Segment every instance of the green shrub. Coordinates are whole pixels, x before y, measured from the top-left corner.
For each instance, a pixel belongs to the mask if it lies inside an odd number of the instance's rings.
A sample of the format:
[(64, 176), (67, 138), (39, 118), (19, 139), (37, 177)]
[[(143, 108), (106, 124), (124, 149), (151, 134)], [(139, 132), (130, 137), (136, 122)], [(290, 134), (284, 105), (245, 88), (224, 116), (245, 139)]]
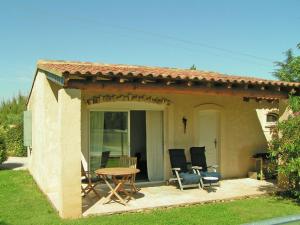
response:
[(18, 95), (6, 100), (0, 101), (0, 133), (4, 139), (7, 149), (6, 153), (10, 156), (26, 156), (26, 149), (23, 145), (23, 111), (26, 110), (26, 100), (28, 98), (20, 94)]
[(6, 127), (4, 128), (11, 126), (9, 125), (14, 125), (19, 124), (22, 122), (23, 118), (23, 111), (26, 110), (26, 100), (28, 98), (20, 94), (17, 96), (15, 96), (9, 99), (0, 102), (0, 122), (1, 126)]
[(7, 151), (8, 155), (13, 156), (26, 156), (26, 147), (23, 146), (23, 125), (21, 122), (20, 124), (7, 128), (6, 135), (5, 135)]
[(0, 164), (6, 160), (7, 159), (7, 155), (5, 143), (3, 135), (0, 133)]
[(300, 107), (300, 97), (291, 97), (289, 103), (289, 108), (295, 113), (286, 120), (279, 123), (274, 133), (272, 141), (270, 145), (270, 151), (277, 161), (278, 167), (278, 173), (283, 174), (287, 179), (287, 187), (289, 192), (300, 199), (300, 117), (299, 113)]

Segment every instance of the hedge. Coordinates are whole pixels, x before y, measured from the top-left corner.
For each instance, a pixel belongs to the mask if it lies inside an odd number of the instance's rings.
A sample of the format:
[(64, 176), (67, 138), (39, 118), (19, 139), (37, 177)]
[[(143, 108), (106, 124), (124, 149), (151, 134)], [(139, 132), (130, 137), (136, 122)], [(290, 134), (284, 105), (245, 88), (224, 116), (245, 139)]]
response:
[(22, 123), (8, 128), (7, 128), (6, 132), (5, 139), (7, 150), (8, 155), (13, 156), (26, 156), (26, 147), (23, 146), (23, 125)]
[(5, 142), (4, 139), (3, 134), (0, 133), (0, 164), (6, 160), (7, 159), (7, 155)]

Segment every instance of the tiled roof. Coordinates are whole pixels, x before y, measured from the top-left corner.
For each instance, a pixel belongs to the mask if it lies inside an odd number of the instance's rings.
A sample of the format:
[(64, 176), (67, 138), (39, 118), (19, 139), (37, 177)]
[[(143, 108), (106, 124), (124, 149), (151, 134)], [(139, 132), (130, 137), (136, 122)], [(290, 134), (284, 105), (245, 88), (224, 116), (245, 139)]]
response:
[(212, 82), (229, 83), (236, 83), (240, 84), (244, 83), (248, 84), (259, 85), (284, 86), (289, 87), (300, 87), (300, 83), (285, 82), (281, 81), (269, 80), (251, 77), (227, 75), (215, 72), (211, 72), (198, 70), (180, 69), (157, 67), (139, 66), (129, 65), (107, 64), (84, 62), (55, 61), (54, 61), (39, 61), (37, 66), (38, 68), (55, 74), (60, 76), (73, 75), (87, 76), (96, 75), (104, 75), (113, 76), (113, 75), (129, 77), (153, 78), (191, 80), (195, 80)]

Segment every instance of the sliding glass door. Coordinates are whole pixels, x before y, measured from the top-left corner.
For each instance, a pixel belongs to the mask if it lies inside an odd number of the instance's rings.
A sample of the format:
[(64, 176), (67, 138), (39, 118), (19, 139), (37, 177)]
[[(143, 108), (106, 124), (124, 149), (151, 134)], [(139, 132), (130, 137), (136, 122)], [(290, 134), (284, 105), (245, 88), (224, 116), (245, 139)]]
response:
[(92, 171), (96, 170), (100, 166), (102, 152), (106, 151), (110, 151), (110, 157), (118, 157), (122, 155), (129, 155), (129, 144), (128, 140), (129, 136), (128, 131), (128, 112), (91, 111), (90, 114), (90, 169)]

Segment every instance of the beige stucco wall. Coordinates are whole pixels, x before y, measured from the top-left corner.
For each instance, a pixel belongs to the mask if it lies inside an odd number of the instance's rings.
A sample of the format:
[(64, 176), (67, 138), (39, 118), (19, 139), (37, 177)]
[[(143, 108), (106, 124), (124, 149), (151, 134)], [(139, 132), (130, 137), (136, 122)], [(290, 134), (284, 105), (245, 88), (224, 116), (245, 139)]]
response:
[[(259, 117), (256, 111), (258, 109), (262, 109), (263, 113), (260, 115), (261, 121), (265, 120), (267, 112), (272, 109), (279, 107), (277, 106), (266, 102), (262, 103), (259, 103), (255, 101), (246, 102), (245, 103), (241, 97), (227, 96), (179, 96), (171, 95), (167, 97), (174, 103), (174, 116), (173, 120), (174, 126), (174, 147), (184, 147), (187, 151), (187, 156), (189, 157), (188, 149), (195, 144), (195, 137), (197, 134), (194, 126), (196, 123), (195, 110), (199, 110), (199, 105), (203, 105), (202, 109), (216, 108), (220, 113), (219, 138), (219, 160), (220, 170), (223, 178), (246, 177), (248, 172), (253, 169), (254, 163), (251, 157), (254, 154), (260, 152), (265, 151), (267, 147), (267, 136), (262, 127), (265, 125), (260, 123)], [(182, 124), (182, 117), (185, 116), (188, 120), (187, 131), (184, 135)]]
[[(80, 158), (86, 168), (89, 157), (89, 111), (93, 109), (100, 110), (109, 107), (116, 109), (160, 110), (164, 112), (164, 144), (165, 180), (171, 175), (168, 148), (185, 148), (189, 160), (189, 148), (195, 145), (195, 139), (197, 135), (195, 127), (197, 110), (213, 109), (218, 110), (220, 116), (219, 135), (219, 165), (223, 178), (246, 177), (248, 171), (253, 169), (254, 163), (251, 158), (253, 154), (265, 150), (267, 146), (267, 136), (263, 129), (263, 121), (267, 112), (278, 108), (280, 114), (284, 112), (285, 104), (274, 105), (266, 102), (260, 103), (254, 101), (244, 102), (241, 97), (231, 96), (181, 95), (170, 94), (153, 96), (168, 98), (172, 103), (168, 106), (142, 102), (117, 102), (96, 104), (88, 106), (85, 100), (102, 93), (89, 93), (78, 90), (62, 89), (57, 85), (47, 79), (43, 73), (39, 72), (36, 77), (27, 109), (32, 111), (32, 127), (33, 133), (31, 154), (29, 156), (29, 169), (42, 191), (46, 194), (57, 209), (62, 217), (77, 217), (81, 215), (80, 174)], [(183, 117), (187, 118), (187, 130), (184, 134), (182, 121)]]
[(59, 207), (60, 205), (59, 213), (62, 218), (76, 218), (81, 216), (82, 210), (81, 203), (82, 205), (81, 192), (81, 168), (80, 164), (81, 158), (81, 91), (74, 89), (61, 89), (58, 93), (59, 107), (58, 114), (59, 134), (58, 132), (59, 140), (59, 164), (60, 168), (59, 175)]
[(67, 218), (77, 217), (81, 216), (80, 172), (81, 140), (81, 90), (63, 89), (51, 81), (48, 80), (43, 72), (38, 72), (36, 76), (30, 97), (27, 107), (32, 113), (32, 147), (28, 157), (29, 161), (29, 170), (40, 188), (43, 191), (62, 217)]
[[(50, 198), (57, 199), (58, 188), (59, 182), (57, 178), (59, 173), (59, 164), (58, 131), (58, 125), (57, 121), (58, 111), (58, 103), (57, 94), (59, 87), (53, 83), (48, 81), (43, 73), (39, 72), (36, 77), (30, 98), (26, 109), (32, 111), (32, 128), (33, 132), (32, 139), (32, 150), (29, 156), (29, 170), (44, 193)], [(52, 201), (56, 208), (59, 208), (57, 201)]]
[[(223, 178), (227, 178), (246, 177), (248, 172), (254, 169), (254, 162), (251, 156), (256, 153), (267, 150), (267, 141), (269, 134), (265, 127), (266, 114), (271, 111), (277, 110), (280, 114), (283, 113), (284, 105), (273, 104), (266, 102), (259, 103), (255, 101), (245, 102), (242, 97), (228, 96), (183, 95), (170, 95), (155, 95), (155, 96), (167, 98), (172, 101), (172, 105), (164, 107), (165, 119), (164, 123), (165, 127), (165, 137), (164, 141), (165, 151), (165, 180), (171, 175), (169, 159), (167, 148), (185, 148), (187, 157), (189, 160), (189, 148), (196, 145), (195, 138), (197, 136), (195, 127), (196, 119), (195, 115), (197, 110), (211, 109), (215, 109), (219, 111), (220, 118), (219, 135), (219, 162), (220, 168)], [(85, 106), (84, 112), (90, 109), (105, 109), (110, 106), (116, 108), (121, 107), (126, 108), (126, 103), (122, 102), (114, 102), (110, 103), (104, 103), (94, 104), (90, 106)], [(187, 129), (185, 134), (183, 131), (182, 117), (187, 118)], [(99, 95), (99, 93), (84, 93), (85, 99)], [(127, 103), (129, 110), (135, 107), (134, 103)], [(82, 123), (87, 125), (88, 121), (83, 118)], [(84, 145), (84, 149), (88, 149), (88, 141)], [(88, 160), (88, 151), (85, 150), (87, 158)], [(144, 103), (146, 108), (150, 104)], [(88, 126), (84, 125), (88, 132)], [(82, 135), (86, 135), (84, 129)]]
[[(174, 125), (174, 147), (181, 147), (187, 149), (187, 157), (189, 157), (188, 151), (190, 147), (195, 145), (195, 137), (196, 135), (194, 127), (196, 123), (195, 110), (197, 110), (197, 106), (207, 104), (206, 110), (212, 108), (214, 104), (220, 106), (219, 110), (220, 114), (219, 137), (219, 160), (220, 170), (223, 178), (242, 177), (247, 176), (247, 172), (252, 169), (253, 163), (251, 156), (255, 153), (265, 150), (267, 146), (267, 142), (263, 132), (255, 109), (267, 107), (267, 105), (261, 105), (255, 102), (245, 102), (239, 97), (230, 97), (220, 96), (216, 97), (210, 96), (168, 96), (174, 103), (174, 117), (173, 121)], [(182, 118), (183, 116), (187, 118), (188, 122), (186, 135), (184, 134), (182, 124)]]

